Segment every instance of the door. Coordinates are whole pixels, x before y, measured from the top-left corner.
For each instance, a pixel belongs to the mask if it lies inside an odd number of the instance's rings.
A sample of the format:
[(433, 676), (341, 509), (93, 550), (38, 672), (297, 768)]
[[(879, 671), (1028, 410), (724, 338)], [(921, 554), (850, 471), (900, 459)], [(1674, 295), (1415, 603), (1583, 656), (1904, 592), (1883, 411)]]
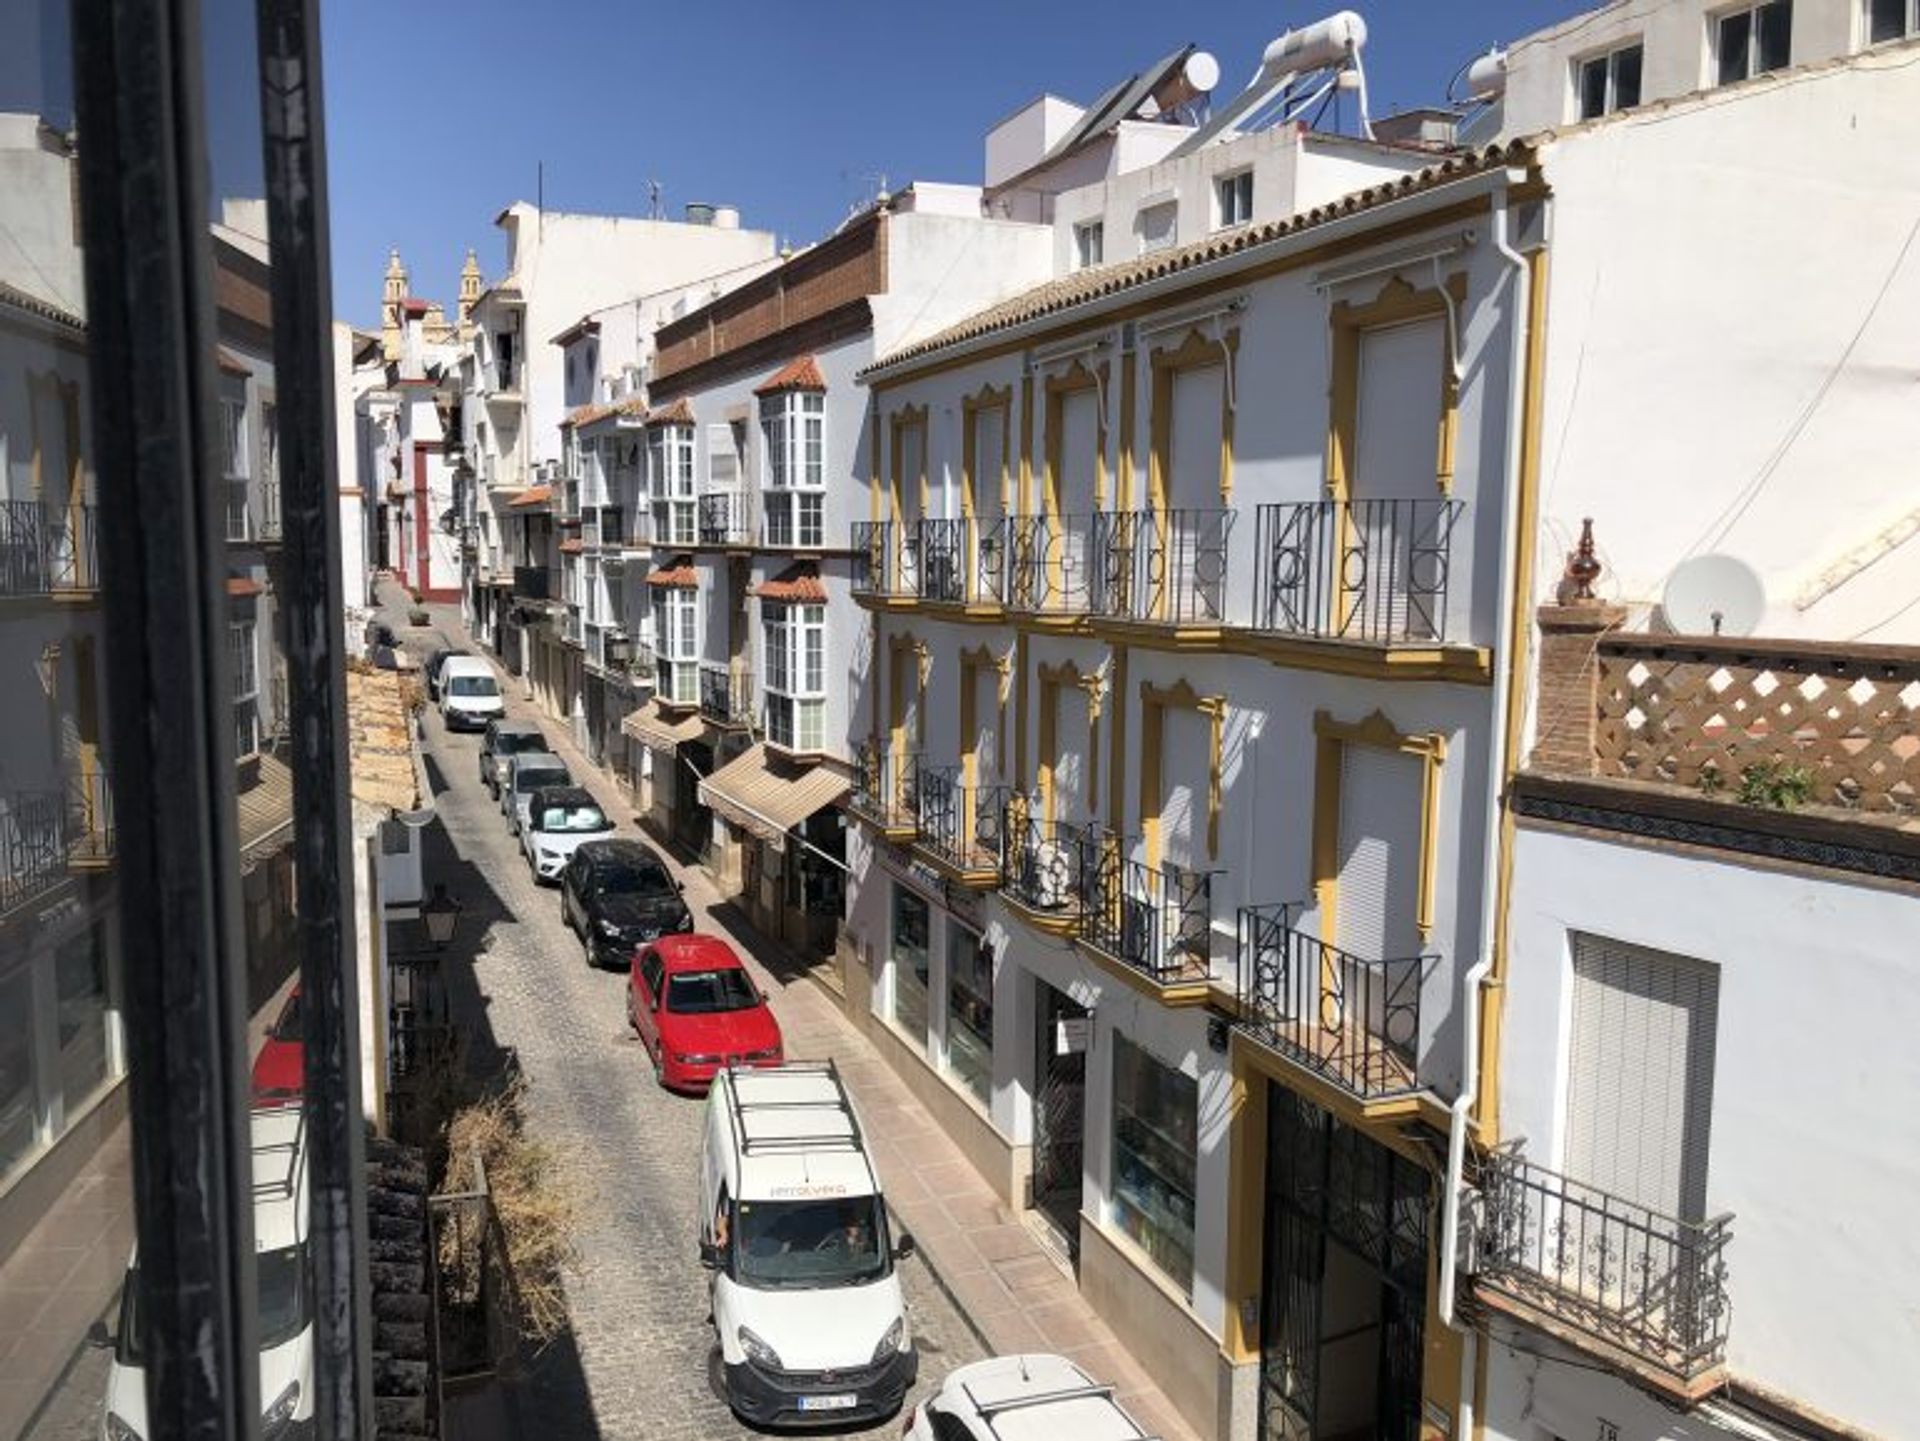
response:
[(1070, 1044), (1069, 1028), (1061, 1023), (1071, 1020), (1087, 1021), (1089, 1011), (1044, 982), (1035, 981), (1038, 988), (1033, 1147), (1033, 1206), (1060, 1234), (1076, 1267), (1079, 1256), (1079, 1221), (1083, 1191), (1085, 1056), (1083, 1045)]
[(657, 1058), (659, 1054), (659, 1009), (664, 982), (664, 964), (654, 949), (648, 948), (630, 970), (630, 1008), (635, 1028), (648, 1052)]

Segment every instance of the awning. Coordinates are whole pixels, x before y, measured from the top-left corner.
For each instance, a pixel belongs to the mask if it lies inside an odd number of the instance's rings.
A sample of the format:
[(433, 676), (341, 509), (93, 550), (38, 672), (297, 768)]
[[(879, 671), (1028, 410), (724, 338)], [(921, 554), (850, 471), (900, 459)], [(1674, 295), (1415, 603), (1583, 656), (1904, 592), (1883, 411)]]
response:
[(240, 852), (244, 870), (250, 868), (292, 841), (293, 778), (286, 764), (264, 753), (241, 762), (238, 780), (237, 812)]
[(784, 850), (787, 831), (823, 808), (834, 805), (851, 790), (847, 776), (826, 764), (797, 765), (775, 757), (764, 744), (757, 744), (699, 783), (699, 800), (733, 823), (742, 826), (776, 851)]
[(704, 723), (696, 713), (670, 719), (662, 712), (656, 700), (651, 700), (626, 716), (621, 725), (622, 732), (650, 747), (671, 752), (683, 741), (698, 738), (704, 731)]

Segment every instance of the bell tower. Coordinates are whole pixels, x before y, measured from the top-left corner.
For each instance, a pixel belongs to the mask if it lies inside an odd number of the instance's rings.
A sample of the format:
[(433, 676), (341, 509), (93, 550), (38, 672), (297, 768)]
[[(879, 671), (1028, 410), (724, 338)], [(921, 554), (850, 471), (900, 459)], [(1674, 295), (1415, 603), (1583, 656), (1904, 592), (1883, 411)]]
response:
[(465, 341), (471, 338), (473, 331), (472, 313), (482, 290), (482, 279), (475, 252), (469, 248), (460, 275), (458, 303), (458, 332), (460, 340)]
[(397, 248), (390, 251), (390, 256), (384, 279), (382, 317), (382, 337), (384, 358), (390, 361), (398, 359), (402, 353), (404, 329), (402, 305), (408, 294), (408, 274), (402, 263)]

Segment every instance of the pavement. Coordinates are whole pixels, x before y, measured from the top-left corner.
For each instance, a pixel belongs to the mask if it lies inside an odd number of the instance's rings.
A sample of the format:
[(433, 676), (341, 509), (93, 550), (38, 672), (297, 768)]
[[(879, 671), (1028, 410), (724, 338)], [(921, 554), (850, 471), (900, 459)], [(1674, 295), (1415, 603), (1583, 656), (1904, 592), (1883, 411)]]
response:
[[(429, 881), (444, 878), (483, 932), (456, 943), (479, 948), (471, 970), (481, 1022), (528, 1079), (535, 1123), (598, 1194), (582, 1244), (584, 1266), (567, 1287), (573, 1335), (542, 1357), (522, 1392), (543, 1434), (706, 1438), (746, 1434), (715, 1396), (704, 1370), (712, 1336), (693, 1250), (698, 1104), (655, 1091), (643, 1051), (624, 1022), (622, 977), (587, 967), (577, 940), (559, 924), (556, 893), (535, 885), (496, 808), (477, 780), (477, 737), (447, 735), (430, 710), (422, 728), (453, 873), (440, 875), (429, 852)], [(954, 1367), (987, 1354), (1046, 1351), (1067, 1355), (1115, 1391), (1148, 1432), (1175, 1441), (1194, 1437), (1150, 1376), (1086, 1302), (1062, 1262), (992, 1190), (825, 990), (776, 945), (743, 924), (703, 870), (666, 857), (703, 932), (727, 935), (768, 994), (791, 1056), (834, 1059), (861, 1110), (890, 1207), (919, 1245), (904, 1271), (910, 1315), (921, 1352), (921, 1394)], [(625, 828), (636, 818), (619, 785), (574, 746), (567, 725), (540, 713), (503, 674), (509, 716), (539, 721), (575, 776)], [(381, 608), (408, 649), (422, 655), (442, 639), (478, 652), (452, 607), (432, 607), (433, 629), (408, 631), (403, 601)], [(898, 1435), (897, 1419), (866, 1434)]]

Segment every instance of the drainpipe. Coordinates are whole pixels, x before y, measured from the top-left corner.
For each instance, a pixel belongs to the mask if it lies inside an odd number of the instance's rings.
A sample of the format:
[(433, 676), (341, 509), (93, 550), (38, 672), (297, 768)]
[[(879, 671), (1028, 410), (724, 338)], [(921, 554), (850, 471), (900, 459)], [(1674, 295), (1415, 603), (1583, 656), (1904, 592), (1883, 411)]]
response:
[[(1507, 763), (1508, 710), (1514, 681), (1512, 636), (1525, 619), (1512, 595), (1521, 536), (1517, 535), (1530, 283), (1526, 259), (1510, 244), (1509, 193), (1512, 186), (1525, 178), (1525, 171), (1509, 168), (1505, 184), (1492, 195), (1493, 246), (1511, 272), (1513, 301), (1509, 331), (1511, 337), (1498, 597), (1501, 612), (1514, 605), (1513, 624), (1504, 647), (1496, 645), (1485, 813), (1488, 819), (1481, 900), (1482, 925), (1477, 957), (1461, 978), (1463, 1054), (1460, 1089), (1451, 1105), (1439, 1272), (1439, 1309), (1442, 1322), (1454, 1331), (1467, 1331), (1457, 1317), (1455, 1299), (1466, 1133), (1479, 1082), (1480, 1006), (1485, 983), (1493, 967), (1501, 825), (1499, 815)], [(1470, 1437), (1472, 1403), (1464, 1400), (1456, 1437)]]

